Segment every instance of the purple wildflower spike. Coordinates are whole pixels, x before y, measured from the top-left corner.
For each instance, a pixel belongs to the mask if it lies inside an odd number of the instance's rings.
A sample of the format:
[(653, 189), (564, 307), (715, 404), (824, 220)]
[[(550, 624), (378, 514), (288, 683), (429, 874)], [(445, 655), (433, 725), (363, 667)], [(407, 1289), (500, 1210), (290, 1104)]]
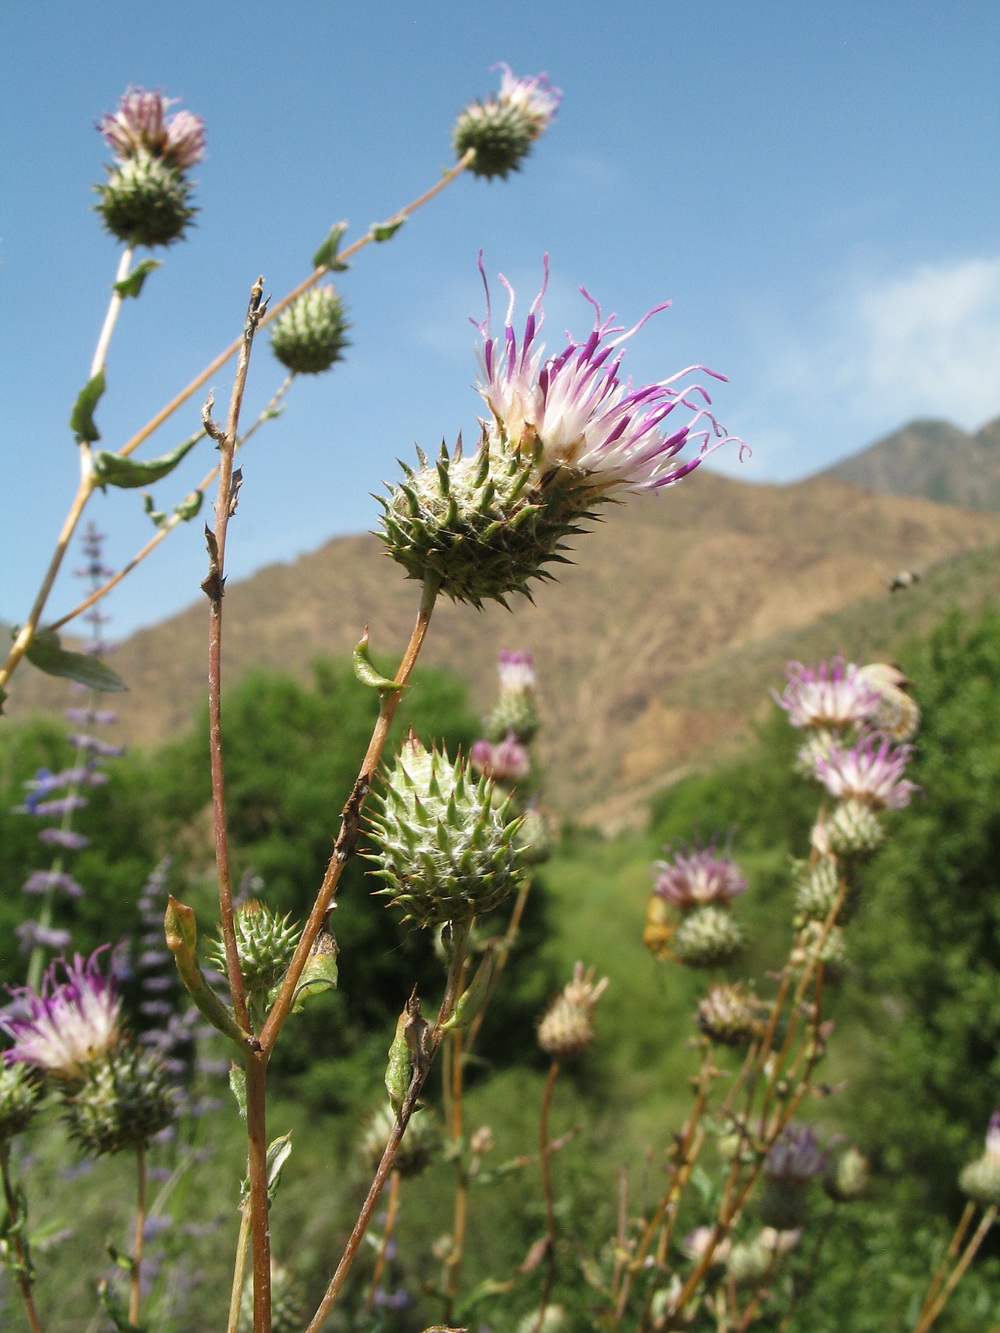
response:
[[(669, 302), (654, 307), (629, 331), (602, 317), (600, 307), (583, 287), (579, 290), (595, 309), (594, 328), (583, 342), (571, 340), (561, 353), (542, 361), (544, 346), (535, 342), (544, 319), (541, 303), (548, 280), (548, 256), (541, 290), (529, 310), (520, 344), (512, 323), (515, 294), (503, 275), (500, 279), (511, 295), (502, 336), (491, 336), (489, 291), (481, 254), (479, 264), (486, 290), (487, 316), (478, 327), (484, 339), (478, 357), (481, 374), (479, 391), (493, 412), (492, 435), (527, 458), (537, 453), (537, 467), (542, 476), (564, 469), (587, 478), (596, 492), (620, 485), (636, 490), (656, 490), (673, 483), (698, 466), (715, 449), (736, 438), (728, 435), (710, 410), (711, 397), (698, 382), (677, 383), (698, 370), (723, 381), (726, 377), (703, 366), (690, 366), (667, 379), (637, 388), (618, 378), (623, 352), (615, 350), (654, 314), (668, 307)], [(698, 454), (681, 462), (673, 461), (690, 441), (699, 441)], [(679, 407), (689, 414), (683, 423), (669, 419)]]
[[(99, 948), (86, 962), (78, 953), (71, 964), (60, 958), (49, 967), (37, 993), (28, 987), (12, 988), (13, 1004), (0, 1020), (0, 1026), (16, 1043), (6, 1054), (7, 1061), (34, 1064), (62, 1078), (71, 1079), (80, 1077), (87, 1062), (113, 1046), (118, 1040), (120, 1003), (111, 983), (103, 977), (97, 966)], [(57, 980), (60, 969), (66, 980)]]
[(889, 738), (876, 732), (862, 737), (852, 748), (845, 749), (835, 745), (830, 747), (825, 756), (815, 760), (816, 775), (831, 794), (844, 802), (853, 799), (875, 808), (901, 809), (907, 805), (917, 785), (903, 777), (913, 749), (907, 745), (893, 746)]
[(727, 854), (717, 852), (713, 843), (707, 846), (673, 852), (669, 846), (663, 849), (672, 855), (672, 861), (657, 861), (656, 868), (659, 872), (653, 888), (654, 893), (682, 910), (709, 905), (724, 906), (746, 890), (747, 882), (733, 858)]

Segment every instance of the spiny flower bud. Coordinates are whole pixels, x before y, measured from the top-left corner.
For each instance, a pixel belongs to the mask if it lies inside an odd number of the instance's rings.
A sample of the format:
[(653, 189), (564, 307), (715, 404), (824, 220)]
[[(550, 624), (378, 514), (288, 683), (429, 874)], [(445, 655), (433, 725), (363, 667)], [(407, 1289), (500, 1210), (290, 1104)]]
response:
[(732, 1245), (726, 1263), (727, 1270), (736, 1287), (749, 1287), (758, 1285), (772, 1269), (775, 1261), (774, 1252), (762, 1243), (759, 1237), (753, 1240)]
[(517, 1325), (517, 1333), (560, 1333), (566, 1325), (566, 1312), (564, 1306), (556, 1304), (547, 1304), (543, 1310), (536, 1309), (523, 1316)]
[(806, 1188), (810, 1180), (824, 1171), (828, 1155), (821, 1149), (814, 1133), (808, 1126), (796, 1129), (789, 1125), (770, 1148), (763, 1165), (764, 1184), (758, 1203), (758, 1213), (762, 1224), (781, 1232), (790, 1232), (804, 1225), (808, 1209)]
[(472, 781), (461, 761), (453, 765), (443, 752), (428, 752), (411, 733), (386, 780), (384, 796), (374, 798), (381, 811), (369, 817), (373, 836), (378, 846), (369, 857), (379, 867), (375, 872), (387, 885), (380, 892), (400, 906), (421, 926), (463, 921), (494, 910), (516, 886), (522, 872), (524, 855), (514, 842), (521, 821), (511, 820), (509, 800), (494, 808), (489, 780)]
[(541, 1049), (555, 1060), (562, 1061), (575, 1058), (582, 1054), (593, 1041), (594, 1031), (591, 1011), (608, 984), (607, 976), (595, 984), (593, 967), (585, 973), (581, 962), (576, 962), (573, 977), (561, 993), (551, 1004), (539, 1023), (538, 1042)]
[(710, 968), (729, 963), (744, 946), (744, 932), (728, 910), (713, 906), (704, 906), (688, 913), (677, 927), (671, 942), (672, 951), (680, 962), (691, 967)]
[[(290, 924), (288, 916), (279, 918), (261, 899), (251, 898), (236, 908), (234, 919), (237, 947), (248, 1004), (254, 1009), (266, 1004), (286, 973), (299, 939), (300, 929), (297, 924)], [(211, 945), (213, 961), (221, 972), (226, 973), (226, 956), (223, 942), (220, 938)]]
[(862, 1196), (866, 1189), (869, 1181), (869, 1165), (867, 1159), (854, 1145), (848, 1147), (830, 1161), (824, 1173), (822, 1182), (825, 1193), (834, 1201), (840, 1203), (853, 1201)]
[(459, 115), (453, 133), (453, 141), (457, 157), (462, 158), (470, 148), (476, 151), (468, 169), (478, 176), (504, 178), (513, 170), (518, 170), (534, 142), (544, 131), (556, 113), (562, 94), (550, 85), (547, 74), (516, 78), (506, 64), (500, 64), (502, 79), (499, 93), (469, 105)]
[[(840, 881), (836, 862), (831, 856), (820, 856), (813, 865), (803, 861), (796, 864), (796, 881), (795, 892), (796, 924), (800, 926), (809, 921), (825, 921), (833, 907), (840, 888)], [(853, 899), (856, 895), (847, 894), (838, 914), (838, 920), (843, 921), (850, 915), (848, 908), (848, 898)]]
[(110, 168), (108, 181), (95, 187), (101, 200), (95, 207), (109, 232), (127, 245), (152, 247), (168, 245), (180, 238), (197, 211), (189, 204), (193, 188), (182, 172), (163, 158), (141, 151)]
[(823, 924), (820, 920), (809, 920), (797, 933), (796, 940), (788, 960), (793, 970), (799, 970), (805, 967), (809, 959), (816, 957), (824, 966), (824, 977), (827, 982), (835, 982), (841, 979), (849, 964), (849, 958), (843, 928), (833, 925), (820, 946)]
[(23, 1063), (0, 1064), (0, 1142), (6, 1142), (26, 1129), (36, 1113), (40, 1092), (40, 1083), (31, 1077)]
[(697, 1008), (696, 1021), (698, 1028), (714, 1042), (732, 1047), (746, 1047), (762, 1033), (762, 1005), (759, 999), (741, 984), (714, 984)]
[(970, 1198), (984, 1207), (1000, 1206), (1000, 1112), (995, 1112), (991, 1118), (986, 1138), (985, 1150), (982, 1156), (969, 1164), (962, 1170), (959, 1179), (959, 1188)]
[(535, 696), (536, 683), (532, 657), (529, 653), (501, 649), (499, 656), (500, 698), (485, 723), (487, 739), (495, 744), (503, 741), (510, 732), (521, 745), (529, 745), (537, 732), (539, 724)]
[(406, 480), (390, 490), (389, 500), (378, 498), (383, 507), (382, 532), (390, 556), (404, 567), (409, 577), (423, 581), (431, 577), (450, 598), (480, 607), (485, 600), (496, 600), (506, 605), (505, 596), (515, 592), (529, 596), (529, 580), (552, 578), (541, 566), (552, 561), (563, 562), (561, 538), (581, 531), (572, 520), (588, 516), (576, 501), (580, 486), (572, 480), (540, 490), (533, 458), (484, 437), (474, 456), (464, 457), (460, 440), (451, 456), (443, 443), (435, 465), (419, 449), (420, 468), (416, 471), (402, 464)]
[(344, 350), (350, 345), (346, 337), (348, 326), (340, 296), (331, 285), (314, 287), (294, 301), (272, 324), (271, 345), (274, 355), (290, 372), (302, 374), (317, 374), (325, 371), (342, 359)]
[(531, 806), (526, 811), (516, 837), (516, 843), (523, 853), (523, 864), (527, 866), (542, 864), (551, 857), (559, 838), (559, 829), (553, 814), (538, 806)]
[(831, 850), (841, 856), (867, 856), (877, 850), (884, 838), (884, 832), (877, 813), (865, 802), (855, 799), (849, 799), (839, 803), (826, 822), (826, 830)]
[(145, 1144), (174, 1120), (176, 1112), (176, 1092), (159, 1058), (154, 1052), (127, 1044), (121, 1044), (86, 1068), (82, 1082), (71, 1092), (63, 1093), (65, 1119), (70, 1133), (87, 1155), (98, 1156)]
[[(414, 1112), (407, 1126), (395, 1158), (394, 1168), (405, 1178), (413, 1177), (422, 1173), (442, 1147), (441, 1127), (433, 1111), (426, 1107)], [(367, 1167), (374, 1172), (380, 1163), (387, 1144), (396, 1124), (396, 1115), (391, 1105), (383, 1105), (373, 1114), (366, 1127), (360, 1147), (361, 1156)]]

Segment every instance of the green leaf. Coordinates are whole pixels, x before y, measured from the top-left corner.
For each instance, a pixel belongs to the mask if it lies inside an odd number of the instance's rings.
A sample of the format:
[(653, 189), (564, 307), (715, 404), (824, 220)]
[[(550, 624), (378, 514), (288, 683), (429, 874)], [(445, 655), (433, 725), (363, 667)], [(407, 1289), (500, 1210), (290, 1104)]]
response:
[(153, 497), (150, 492), (143, 492), (144, 511), (158, 528), (164, 527), (167, 521), (167, 517), (166, 513), (155, 509)]
[(233, 1014), (210, 986), (203, 972), (197, 956), (197, 929), (193, 910), (169, 895), (164, 927), (167, 946), (173, 954), (180, 978), (196, 1006), (209, 1022), (233, 1041), (243, 1050), (251, 1039), (251, 1035), (240, 1028)]
[(161, 266), (162, 261), (156, 259), (148, 258), (139, 263), (126, 278), (113, 284), (114, 290), (123, 298), (137, 298), (140, 294), (146, 277)]
[(361, 683), (377, 690), (381, 696), (398, 692), (402, 687), (395, 682), (379, 673), (371, 661), (369, 653), (369, 638), (366, 626), (364, 635), (355, 648), (353, 655), (353, 664), (356, 677)]
[(94, 456), (94, 476), (96, 484), (103, 488), (109, 485), (126, 489), (143, 487), (159, 480), (170, 474), (199, 440), (203, 437), (205, 431), (200, 431), (167, 454), (153, 460), (138, 460), (105, 450), (97, 451)]
[(339, 950), (334, 936), (328, 931), (322, 930), (318, 936), (303, 969), (295, 991), (291, 1008), (291, 1012), (300, 1012), (312, 996), (337, 987), (338, 983), (338, 971), (337, 958)]
[[(268, 1146), (266, 1153), (267, 1191), (269, 1203), (273, 1203), (279, 1186), (283, 1168), (292, 1150), (291, 1135), (290, 1131), (272, 1141)], [(240, 1202), (241, 1206), (248, 1201), (250, 1193), (249, 1176), (242, 1180)]]
[(47, 674), (70, 679), (96, 690), (104, 692), (122, 692), (128, 687), (117, 673), (93, 655), (69, 651), (62, 649), (58, 633), (52, 630), (38, 630), (24, 655), (35, 667)]
[(370, 230), (370, 234), (375, 242), (383, 242), (391, 238), (402, 226), (406, 218), (397, 218), (381, 223), (372, 223)]
[(132, 1324), (127, 1317), (121, 1302), (106, 1279), (102, 1278), (97, 1281), (98, 1294), (105, 1311), (118, 1333), (146, 1333), (144, 1327)]
[(173, 508), (175, 513), (182, 521), (188, 521), (196, 517), (202, 506), (205, 493), (199, 489), (191, 492)]
[(78, 443), (92, 443), (100, 439), (100, 434), (93, 420), (93, 413), (105, 390), (106, 384), (103, 368), (90, 379), (80, 392), (74, 405), (69, 422), (70, 427)]
[(313, 268), (324, 268), (334, 272), (346, 271), (349, 266), (337, 258), (339, 244), (348, 227), (347, 221), (342, 221), (333, 225), (328, 235), (313, 257)]
[(246, 1074), (245, 1069), (238, 1065), (233, 1064), (230, 1069), (229, 1082), (231, 1091), (237, 1103), (238, 1111), (242, 1120), (247, 1121)]

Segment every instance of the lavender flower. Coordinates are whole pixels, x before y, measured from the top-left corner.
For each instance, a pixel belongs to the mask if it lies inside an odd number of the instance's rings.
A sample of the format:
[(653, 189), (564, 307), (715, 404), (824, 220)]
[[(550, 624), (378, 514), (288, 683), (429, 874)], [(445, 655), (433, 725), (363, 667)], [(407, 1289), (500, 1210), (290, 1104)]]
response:
[(893, 747), (888, 737), (874, 733), (861, 737), (852, 748), (845, 749), (835, 745), (830, 747), (825, 757), (817, 759), (815, 766), (818, 778), (832, 795), (843, 801), (854, 800), (873, 808), (901, 809), (909, 803), (912, 793), (918, 789), (917, 785), (903, 777), (913, 748), (905, 744)]
[(789, 662), (786, 668), (787, 686), (780, 696), (774, 693), (775, 701), (788, 712), (790, 722), (794, 727), (838, 729), (866, 723), (876, 714), (880, 703), (880, 692), (863, 668), (838, 656), (813, 668), (798, 662)]
[(204, 120), (188, 111), (181, 111), (168, 115), (166, 110), (180, 99), (169, 99), (159, 92), (149, 91), (131, 84), (120, 100), (117, 112), (104, 114), (97, 126), (121, 162), (145, 153), (163, 160), (179, 170), (185, 170), (203, 158), (205, 146)]
[[(490, 434), (523, 456), (535, 459), (540, 477), (566, 470), (584, 478), (597, 494), (620, 484), (636, 490), (655, 490), (678, 481), (730, 438), (707, 407), (712, 402), (706, 390), (697, 382), (675, 388), (676, 383), (698, 369), (722, 381), (727, 377), (701, 366), (691, 366), (669, 378), (637, 388), (617, 377), (623, 353), (614, 351), (668, 302), (655, 307), (628, 332), (601, 317), (600, 307), (583, 287), (579, 290), (595, 309), (594, 329), (583, 342), (571, 340), (562, 352), (542, 362), (544, 347), (535, 340), (545, 318), (540, 306), (548, 281), (548, 256), (542, 288), (529, 311), (520, 345), (512, 323), (515, 294), (504, 276), (499, 277), (511, 296), (502, 336), (492, 337), (489, 291), (481, 256), (479, 264), (486, 290), (487, 316), (478, 327), (484, 339), (478, 357), (481, 374), (479, 390), (494, 416)], [(701, 441), (698, 455), (679, 463), (672, 460), (692, 440)], [(692, 414), (684, 424), (664, 424), (679, 406)]]
[[(102, 976), (97, 965), (99, 949), (85, 962), (78, 953), (71, 964), (60, 958), (48, 968), (37, 993), (29, 987), (11, 988), (14, 1003), (0, 1019), (0, 1026), (16, 1043), (6, 1054), (7, 1061), (34, 1064), (64, 1079), (76, 1079), (82, 1075), (84, 1066), (96, 1056), (111, 1049), (118, 1040), (121, 1003), (111, 983)], [(57, 980), (60, 968), (66, 980)]]
[[(658, 861), (655, 866), (659, 873), (655, 882), (653, 892), (683, 911), (710, 904), (726, 905), (746, 890), (747, 882), (732, 857), (717, 851), (713, 843), (708, 846), (674, 852), (672, 861)], [(667, 846), (664, 851), (672, 852)]]

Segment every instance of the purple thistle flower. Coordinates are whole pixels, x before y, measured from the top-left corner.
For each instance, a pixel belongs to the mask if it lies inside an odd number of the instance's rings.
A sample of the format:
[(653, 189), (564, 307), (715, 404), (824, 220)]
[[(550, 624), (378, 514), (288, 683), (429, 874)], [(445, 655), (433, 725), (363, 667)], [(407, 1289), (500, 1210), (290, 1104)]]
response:
[(522, 694), (533, 693), (536, 687), (536, 678), (532, 654), (525, 651), (499, 649), (498, 670), (501, 694)]
[(829, 662), (821, 662), (815, 669), (796, 662), (788, 663), (786, 669), (788, 684), (780, 696), (771, 691), (777, 703), (786, 710), (792, 726), (834, 729), (867, 723), (877, 713), (881, 697), (880, 692), (857, 665), (837, 656)]
[(893, 746), (889, 738), (879, 733), (871, 733), (859, 739), (853, 747), (845, 749), (833, 744), (824, 756), (815, 760), (816, 775), (830, 793), (842, 801), (853, 799), (875, 808), (901, 809), (907, 805), (917, 785), (903, 777), (913, 749), (908, 745)]
[[(77, 953), (71, 965), (64, 959), (57, 960), (47, 970), (37, 993), (28, 987), (9, 988), (14, 1003), (0, 1020), (0, 1026), (16, 1043), (6, 1054), (7, 1062), (28, 1062), (68, 1080), (79, 1077), (85, 1063), (113, 1046), (118, 1040), (120, 1003), (112, 985), (98, 970), (97, 961), (102, 946), (86, 961)], [(66, 980), (56, 980), (60, 968)]]
[[(512, 324), (514, 292), (504, 277), (499, 278), (511, 294), (502, 337), (491, 337), (489, 291), (480, 254), (479, 268), (486, 288), (487, 316), (478, 327), (484, 338), (478, 357), (482, 377), (478, 389), (493, 413), (492, 434), (517, 451), (536, 458), (541, 475), (564, 469), (586, 477), (597, 492), (620, 484), (636, 490), (656, 490), (679, 480), (731, 438), (708, 409), (712, 399), (697, 382), (675, 387), (677, 381), (698, 370), (723, 381), (726, 377), (703, 366), (690, 366), (670, 378), (637, 388), (617, 377), (623, 354), (614, 350), (669, 302), (656, 306), (629, 332), (602, 318), (600, 308), (584, 288), (579, 289), (595, 309), (594, 329), (584, 342), (570, 341), (563, 351), (542, 363), (544, 347), (535, 340), (544, 319), (540, 304), (548, 282), (548, 256), (542, 289), (529, 310), (520, 344)], [(680, 463), (672, 461), (691, 439), (700, 441), (699, 454)], [(692, 414), (675, 429), (668, 419), (679, 406)]]
[(507, 785), (513, 785), (523, 780), (530, 770), (531, 762), (527, 748), (519, 743), (513, 731), (509, 731), (505, 739), (494, 746), (486, 737), (476, 741), (470, 749), (470, 760), (476, 771), (494, 781)]
[(181, 111), (168, 115), (166, 110), (179, 99), (169, 99), (160, 93), (131, 84), (120, 100), (116, 113), (105, 113), (97, 126), (121, 162), (144, 152), (163, 159), (178, 170), (188, 169), (203, 157), (205, 146), (204, 120), (188, 111)]
[(769, 1150), (763, 1164), (763, 1171), (769, 1178), (795, 1182), (801, 1184), (818, 1175), (824, 1170), (828, 1159), (828, 1153), (822, 1149), (811, 1127), (805, 1126), (797, 1128), (788, 1125)]
[(537, 139), (547, 128), (555, 116), (562, 99), (562, 91), (552, 86), (546, 73), (530, 76), (515, 76), (507, 64), (502, 61), (491, 68), (501, 70), (501, 85), (497, 100), (501, 103), (518, 109), (532, 128), (532, 136)]
[(655, 862), (659, 872), (652, 891), (681, 910), (708, 905), (726, 905), (746, 890), (747, 882), (733, 858), (727, 854), (717, 852), (714, 843), (704, 847), (674, 851), (668, 846), (663, 849), (672, 854), (673, 860)]

